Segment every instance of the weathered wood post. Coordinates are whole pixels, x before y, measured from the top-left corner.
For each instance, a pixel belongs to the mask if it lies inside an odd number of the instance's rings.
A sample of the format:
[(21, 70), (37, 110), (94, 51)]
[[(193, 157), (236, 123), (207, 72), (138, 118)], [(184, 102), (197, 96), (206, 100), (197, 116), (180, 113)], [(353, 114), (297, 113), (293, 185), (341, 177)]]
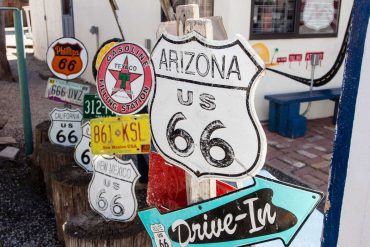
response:
[(52, 172), (61, 167), (65, 166), (70, 163), (74, 161), (74, 147), (65, 147), (44, 142), (40, 145), (39, 154), (39, 164), (43, 172), (44, 176), (44, 180), (46, 189), (46, 193), (50, 201), (52, 200), (51, 180), (50, 178), (51, 172)]
[(190, 4), (188, 5), (181, 5), (177, 6), (176, 11), (177, 30), (177, 34), (178, 36), (182, 36), (185, 34), (185, 30), (186, 20), (191, 19), (191, 18), (194, 19), (199, 18), (199, 6), (195, 4)]
[[(138, 217), (136, 217), (132, 222), (123, 222), (107, 221), (95, 212), (89, 211), (70, 218), (63, 226), (65, 243), (66, 247), (92, 246), (97, 247), (129, 247), (147, 247), (151, 246), (151, 240), (144, 228)], [(136, 189), (136, 193), (139, 209), (147, 208), (146, 199), (146, 189)]]
[(34, 151), (30, 160), (31, 176), (33, 183), (38, 184), (44, 184), (43, 172), (42, 171), (41, 166), (40, 168), (39, 153), (40, 147), (42, 143), (48, 143), (50, 142), (48, 136), (48, 131), (51, 123), (50, 120), (46, 120), (35, 126), (35, 146)]
[[(178, 31), (179, 36), (195, 31), (197, 32), (206, 38), (213, 39), (213, 34), (212, 21), (208, 19), (199, 18), (199, 6), (194, 4), (188, 5), (181, 5), (177, 7), (176, 12)], [(186, 183), (188, 204), (190, 204), (211, 198), (216, 196), (216, 180), (212, 179), (207, 179), (199, 182), (193, 177), (186, 172)]]
[(87, 173), (73, 162), (56, 170), (50, 174), (52, 191), (53, 203), (55, 212), (57, 229), (58, 239), (63, 242), (64, 240), (63, 228), (62, 227), (65, 222), (71, 217), (76, 215), (90, 210), (90, 206), (88, 200), (87, 189), (92, 176), (92, 174)]

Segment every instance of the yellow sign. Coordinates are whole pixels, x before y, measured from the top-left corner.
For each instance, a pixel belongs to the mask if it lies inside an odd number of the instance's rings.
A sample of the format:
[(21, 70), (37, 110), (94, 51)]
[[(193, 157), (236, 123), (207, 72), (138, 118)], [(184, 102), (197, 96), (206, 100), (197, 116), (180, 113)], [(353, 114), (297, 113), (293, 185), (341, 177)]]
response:
[(92, 119), (90, 122), (91, 128), (91, 150), (93, 155), (106, 154), (134, 154), (149, 153), (151, 139), (150, 135), (149, 116), (148, 114), (143, 114), (141, 115), (131, 115), (115, 117)]

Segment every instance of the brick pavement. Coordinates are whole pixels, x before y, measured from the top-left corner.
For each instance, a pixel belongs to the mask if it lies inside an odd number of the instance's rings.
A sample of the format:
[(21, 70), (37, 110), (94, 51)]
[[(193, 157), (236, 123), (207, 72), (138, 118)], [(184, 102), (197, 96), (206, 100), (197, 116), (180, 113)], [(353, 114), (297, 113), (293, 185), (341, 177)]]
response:
[(322, 118), (308, 121), (308, 128), (305, 136), (300, 138), (294, 139), (286, 138), (274, 133), (268, 131), (267, 122), (264, 126), (268, 142), (268, 148), (266, 160), (266, 165), (274, 170), (275, 170), (302, 184), (314, 189), (317, 189), (326, 193), (327, 191), (328, 180), (333, 148), (333, 140), (335, 131), (335, 127), (332, 123), (332, 118)]

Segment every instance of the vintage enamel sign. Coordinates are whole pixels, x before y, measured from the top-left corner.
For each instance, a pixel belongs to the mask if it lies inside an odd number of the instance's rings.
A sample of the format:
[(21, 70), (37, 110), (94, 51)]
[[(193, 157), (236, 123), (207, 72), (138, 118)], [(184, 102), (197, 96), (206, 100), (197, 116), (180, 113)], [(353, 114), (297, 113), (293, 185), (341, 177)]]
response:
[(101, 215), (107, 220), (122, 221), (130, 221), (136, 216), (137, 208), (137, 202), (134, 189), (137, 181), (140, 176), (132, 160), (124, 161), (119, 159), (114, 156), (94, 156), (93, 161), (94, 173), (88, 189), (88, 197), (91, 208)]
[(106, 107), (98, 96), (94, 94), (88, 94), (84, 96), (83, 105), (83, 118), (85, 119), (89, 119), (106, 117), (117, 116), (113, 112)]
[(304, 25), (309, 28), (316, 30), (316, 31), (329, 27), (332, 22), (333, 22), (335, 14), (334, 4), (334, 0), (306, 0), (303, 12), (303, 17)]
[(74, 157), (76, 163), (86, 171), (88, 172), (92, 172), (93, 171), (92, 164), (92, 157), (90, 147), (90, 124), (91, 123), (87, 122), (82, 125), (82, 137), (78, 143), (77, 143), (75, 152)]
[(46, 57), (48, 66), (51, 72), (56, 76), (64, 80), (71, 80), (76, 78), (80, 76), (85, 70), (87, 66), (88, 62), (88, 56), (87, 51), (84, 45), (78, 40), (74, 38), (60, 38), (52, 43), (49, 47), (47, 53)]
[(149, 153), (151, 140), (150, 138), (149, 119), (148, 114), (144, 114), (140, 115), (132, 115), (116, 117), (93, 119), (90, 121), (91, 127), (91, 146), (92, 154), (136, 154)]
[(150, 107), (150, 114), (151, 128), (154, 145), (166, 160), (187, 170), (196, 176), (201, 178), (212, 177), (235, 179), (254, 175), (260, 170), (264, 163), (267, 145), (264, 132), (257, 117), (254, 106), (254, 92), (264, 70), (264, 64), (244, 38), (240, 37), (233, 41), (210, 41), (195, 33), (180, 38), (165, 35), (160, 38), (153, 51), (152, 58), (156, 76), (156, 85)]
[(107, 107), (118, 115), (134, 114), (141, 110), (146, 104), (151, 93), (154, 77), (149, 55), (146, 50), (137, 44), (122, 42), (115, 45), (106, 53), (100, 65), (97, 76), (97, 88), (99, 96)]
[(45, 95), (45, 98), (55, 101), (63, 103), (71, 104), (79, 106), (83, 106), (83, 100), (85, 95), (90, 92), (90, 85), (84, 85), (72, 82), (69, 82), (62, 80), (51, 78), (48, 79)]
[(75, 146), (80, 139), (82, 135), (82, 127), (81, 129), (82, 121), (82, 113), (77, 109), (74, 110), (70, 109), (60, 109), (54, 108), (52, 112), (51, 111), (49, 115), (51, 120), (51, 123), (48, 134), (51, 143), (60, 145), (65, 146)]
[[(287, 246), (289, 245), (322, 198), (322, 193), (262, 177), (255, 176), (253, 185), (220, 197), (165, 214), (160, 214), (156, 208), (139, 212), (139, 216), (152, 240), (153, 246), (168, 246), (164, 242), (171, 246), (237, 246), (249, 245), (279, 239)], [(161, 226), (163, 237), (159, 244), (153, 226)]]

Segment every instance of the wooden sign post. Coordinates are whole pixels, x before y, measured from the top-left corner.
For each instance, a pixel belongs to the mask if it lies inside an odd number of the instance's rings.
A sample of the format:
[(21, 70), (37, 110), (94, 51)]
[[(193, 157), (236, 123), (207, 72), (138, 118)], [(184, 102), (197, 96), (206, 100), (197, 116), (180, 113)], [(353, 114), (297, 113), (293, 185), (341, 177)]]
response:
[[(186, 173), (186, 182), (187, 196), (188, 204), (196, 203), (197, 202), (211, 198), (216, 197), (216, 179), (209, 179), (199, 182), (193, 176)], [(207, 19), (199, 18), (190, 18), (185, 21), (185, 28), (184, 33), (186, 34), (191, 32), (196, 31), (203, 36), (208, 39), (213, 39), (213, 28), (211, 20)], [(178, 8), (180, 11), (183, 6), (179, 6)], [(200, 14), (198, 13), (193, 15), (195, 16)], [(197, 4), (198, 11), (199, 13), (199, 8)], [(185, 8), (188, 5), (184, 5)], [(178, 22), (179, 25), (182, 22)], [(194, 6), (193, 4), (189, 6)]]

